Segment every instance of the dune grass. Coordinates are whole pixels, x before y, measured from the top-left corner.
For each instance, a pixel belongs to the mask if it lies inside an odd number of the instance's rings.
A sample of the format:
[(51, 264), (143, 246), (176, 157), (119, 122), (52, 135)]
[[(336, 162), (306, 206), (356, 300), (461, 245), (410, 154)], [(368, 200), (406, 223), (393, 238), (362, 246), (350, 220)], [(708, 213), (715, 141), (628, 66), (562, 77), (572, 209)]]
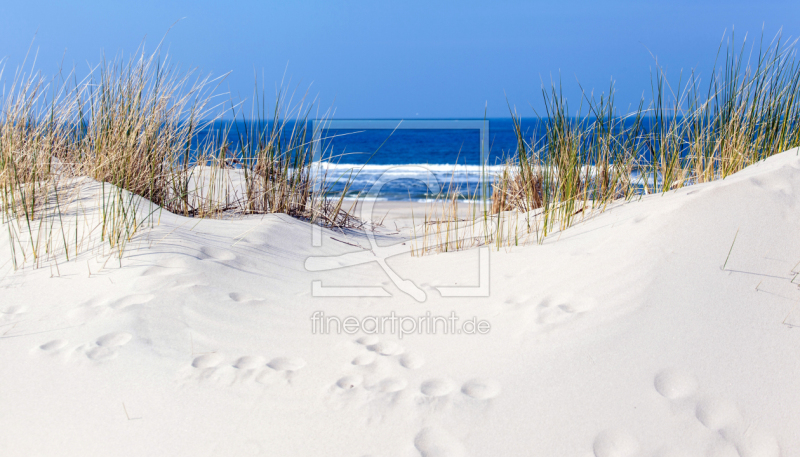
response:
[[(340, 200), (327, 200), (325, 176), (312, 171), (312, 143), (308, 118), (314, 103), (307, 103), (305, 96), (296, 103), (287, 90), (281, 89), (276, 93), (272, 124), (256, 123), (237, 130), (233, 122), (219, 132), (211, 132), (214, 122), (227, 112), (238, 118), (241, 106), (217, 91), (221, 80), (180, 71), (155, 52), (147, 55), (142, 49), (130, 57), (104, 62), (81, 81), (73, 73), (48, 80), (37, 72), (18, 70), (0, 99), (0, 212), (11, 250), (9, 260), (15, 268), (58, 258), (70, 261), (87, 249), (122, 257), (125, 247), (143, 225), (156, 223), (153, 216), (163, 210), (189, 217), (215, 217), (222, 214), (284, 213), (327, 225), (342, 225), (351, 221)], [(79, 192), (92, 183), (101, 183), (94, 200), (89, 201)], [(256, 116), (262, 116), (265, 96), (256, 88), (254, 107)], [(241, 147), (233, 149), (234, 134)]]
[[(737, 43), (733, 36), (721, 43), (711, 77), (704, 85), (694, 71), (672, 88), (664, 70), (656, 63), (647, 104), (644, 97), (633, 112), (622, 114), (616, 105), (614, 85), (598, 97), (584, 93), (577, 112), (571, 111), (559, 81), (542, 88), (544, 112), (533, 112), (545, 132), (540, 135), (523, 131), (521, 117), (511, 110), (518, 143), (517, 149), (493, 181), (490, 214), (477, 212), (471, 223), (480, 227), (482, 244), (492, 244), (497, 247), (517, 245), (531, 239), (541, 243), (549, 236), (567, 228), (591, 214), (603, 211), (612, 204), (649, 194), (664, 193), (689, 185), (722, 179), (768, 157), (800, 145), (800, 67), (794, 42), (784, 43), (779, 34), (773, 41), (748, 45), (747, 40)], [(452, 206), (453, 196), (444, 195), (440, 204)], [(444, 222), (426, 220), (427, 224), (444, 228)], [(430, 242), (429, 252), (444, 251)]]
[[(218, 91), (221, 79), (178, 70), (155, 52), (148, 55), (142, 50), (128, 58), (105, 61), (81, 81), (72, 72), (49, 80), (36, 72), (19, 69), (0, 98), (0, 215), (10, 248), (8, 262), (15, 268), (50, 261), (71, 261), (86, 251), (122, 258), (126, 247), (144, 225), (156, 223), (158, 213), (164, 210), (188, 217), (216, 217), (226, 214), (284, 213), (327, 226), (341, 226), (354, 223), (343, 202), (348, 189), (329, 200), (326, 172), (315, 168), (310, 117), (320, 118), (306, 95), (279, 88), (273, 105), (266, 105), (264, 93), (256, 86), (249, 113)], [(800, 66), (794, 45), (778, 38), (752, 46), (730, 39), (720, 47), (712, 76), (704, 84), (694, 72), (673, 87), (661, 67), (655, 65), (648, 103), (643, 99), (632, 113), (622, 114), (615, 101), (615, 85), (598, 97), (585, 93), (574, 113), (563, 94), (560, 80), (542, 89), (544, 112), (533, 112), (544, 129), (542, 135), (524, 131), (521, 117), (512, 110), (518, 148), (491, 184), (486, 181), (474, 195), (464, 196), (452, 185), (434, 200), (441, 210), (427, 213), (411, 247), (413, 255), (464, 249), (478, 245), (492, 245), (499, 249), (543, 240), (614, 203), (726, 177), (769, 156), (800, 145)], [(227, 113), (239, 121), (213, 132), (214, 122)], [(458, 205), (470, 204), (467, 216), (459, 215)], [(270, 119), (269, 123), (247, 119)]]

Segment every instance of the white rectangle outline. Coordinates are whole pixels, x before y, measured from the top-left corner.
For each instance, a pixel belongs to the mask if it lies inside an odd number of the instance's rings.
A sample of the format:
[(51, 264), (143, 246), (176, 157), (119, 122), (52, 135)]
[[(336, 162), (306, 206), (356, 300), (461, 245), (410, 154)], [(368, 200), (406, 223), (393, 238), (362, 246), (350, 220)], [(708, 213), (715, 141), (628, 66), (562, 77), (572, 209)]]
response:
[[(369, 129), (392, 130), (480, 130), (480, 146), (481, 164), (488, 165), (489, 138), (489, 119), (479, 120), (398, 120), (311, 120), (312, 134), (312, 161), (317, 162), (321, 160), (321, 139), (323, 130), (365, 130)], [(435, 287), (443, 297), (482, 297), (489, 296), (490, 286), (489, 257), (489, 250), (487, 246), (482, 246), (479, 250), (479, 286), (465, 286)], [(313, 281), (312, 295), (321, 296), (364, 296), (385, 296), (377, 290), (382, 287), (323, 287), (321, 281)], [(316, 247), (321, 246), (321, 227), (314, 225), (312, 229), (312, 245)]]
[[(480, 130), (481, 160), (482, 165), (488, 165), (489, 137), (489, 120), (408, 120), (398, 119), (364, 120), (355, 119), (343, 120), (324, 120), (315, 119), (310, 121), (312, 133), (312, 161), (318, 163), (321, 159), (322, 131), (339, 129), (346, 130), (365, 130), (369, 129), (390, 130)], [(317, 247), (321, 246), (321, 229), (316, 225), (312, 230), (312, 246)], [(481, 177), (483, 182), (485, 177)]]
[(369, 129), (394, 130), (480, 130), (481, 163), (487, 166), (489, 145), (489, 119), (481, 120), (407, 120), (397, 119), (395, 120), (312, 120), (313, 143), (312, 147), (313, 161), (321, 161), (321, 139), (323, 130), (365, 130)]

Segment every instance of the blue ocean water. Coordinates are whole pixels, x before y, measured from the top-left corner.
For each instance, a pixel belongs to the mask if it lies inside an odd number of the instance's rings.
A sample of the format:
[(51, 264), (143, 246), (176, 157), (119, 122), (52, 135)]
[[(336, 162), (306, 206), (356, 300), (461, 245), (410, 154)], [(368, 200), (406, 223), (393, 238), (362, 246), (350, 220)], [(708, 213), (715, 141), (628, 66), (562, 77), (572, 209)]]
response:
[[(512, 119), (489, 119), (489, 153), (486, 167), (481, 166), (480, 130), (447, 130), (429, 129), (385, 130), (381, 129), (357, 130), (323, 130), (325, 152), (329, 161), (328, 172), (331, 177), (342, 176), (350, 178), (351, 186), (347, 193), (353, 195), (370, 189), (378, 180), (387, 181), (380, 189), (380, 197), (392, 200), (415, 200), (428, 198), (440, 191), (458, 190), (464, 198), (473, 199), (482, 196), (481, 183), (492, 180), (507, 157), (515, 155), (517, 144)], [(537, 131), (538, 121), (527, 121), (523, 127), (529, 138)], [(334, 185), (333, 192), (341, 191), (338, 185)]]
[[(379, 179), (387, 182), (381, 189), (380, 198), (392, 200), (417, 200), (429, 198), (439, 190), (457, 189), (465, 199), (481, 196), (482, 176), (490, 180), (507, 157), (515, 155), (517, 140), (512, 119), (489, 119), (489, 144), (488, 167), (481, 167), (480, 134), (479, 130), (437, 130), (431, 129), (385, 130), (381, 129), (353, 130), (326, 130), (322, 132), (323, 146), (323, 168), (329, 187), (327, 191), (333, 195), (342, 194), (346, 180), (351, 182), (346, 194), (351, 197), (368, 192)], [(245, 132), (250, 127), (241, 122), (234, 123), (217, 122), (200, 137), (227, 129), (232, 151), (238, 149), (238, 131)], [(540, 120), (524, 119), (521, 125), (526, 138), (537, 137), (544, 133)]]
[[(511, 118), (489, 118), (489, 149), (486, 167), (481, 165), (480, 131), (461, 129), (364, 129), (360, 130), (326, 129), (322, 132), (322, 153), (317, 172), (325, 177), (325, 192), (334, 197), (343, 193), (348, 197), (355, 197), (375, 189), (376, 182), (387, 181), (380, 189), (379, 198), (391, 200), (426, 200), (440, 192), (458, 192), (464, 199), (479, 199), (485, 194), (482, 186), (486, 183), (486, 196), (491, 195), (491, 183), (509, 158), (516, 156), (517, 144), (514, 122)], [(217, 121), (198, 132), (198, 143), (210, 138), (224, 138), (228, 145), (228, 157), (236, 157), (241, 150), (240, 141), (251, 141), (260, 134), (268, 137), (272, 122)], [(521, 120), (520, 127), (526, 142), (535, 144), (537, 151), (544, 144), (547, 120), (528, 118)], [(645, 135), (656, 126), (653, 118), (645, 118), (640, 126), (640, 134)], [(646, 163), (651, 159), (647, 147), (641, 149), (641, 163)], [(287, 121), (283, 135), (290, 135), (295, 124)], [(648, 137), (646, 143), (651, 147), (657, 147), (658, 138)], [(309, 144), (312, 140), (310, 125), (305, 140)], [(628, 117), (624, 122), (630, 126), (634, 120)], [(634, 177), (639, 177), (639, 172), (634, 170)], [(577, 123), (587, 119), (575, 119)]]

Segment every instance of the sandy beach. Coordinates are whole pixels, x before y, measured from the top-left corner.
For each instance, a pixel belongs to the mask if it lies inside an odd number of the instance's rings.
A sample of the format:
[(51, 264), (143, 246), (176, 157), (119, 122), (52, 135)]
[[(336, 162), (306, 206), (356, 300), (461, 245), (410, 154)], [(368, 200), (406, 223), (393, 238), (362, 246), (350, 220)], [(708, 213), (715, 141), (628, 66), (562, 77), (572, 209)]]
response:
[[(0, 421), (3, 455), (120, 456), (416, 456), (431, 457), (519, 455), (623, 457), (628, 456), (787, 456), (800, 454), (800, 363), (800, 293), (796, 280), (800, 258), (800, 159), (796, 148), (759, 162), (727, 178), (617, 205), (537, 244), (489, 250), (489, 296), (446, 297), (437, 287), (480, 287), (480, 248), (414, 257), (404, 252), (387, 259), (387, 268), (425, 292), (422, 302), (403, 292), (376, 260), (348, 266), (347, 253), (370, 252), (370, 241), (362, 231), (322, 229), (316, 241), (310, 224), (283, 214), (197, 220), (163, 212), (156, 225), (138, 231), (119, 264), (91, 252), (63, 265), (13, 271), (7, 264), (0, 283), (0, 329), (3, 375), (0, 379)], [(376, 318), (457, 316), (456, 334), (371, 332)], [(374, 241), (382, 247), (408, 240), (410, 204), (380, 202), (376, 213), (389, 211)], [(314, 315), (359, 321), (354, 332), (315, 327)], [(318, 296), (335, 288), (382, 288), (389, 296)], [(489, 331), (469, 333), (464, 321), (488, 322)], [(340, 267), (309, 272), (310, 257), (326, 264)], [(0, 251), (9, 250), (7, 237), (1, 237)], [(87, 182), (86, 196), (99, 188)]]

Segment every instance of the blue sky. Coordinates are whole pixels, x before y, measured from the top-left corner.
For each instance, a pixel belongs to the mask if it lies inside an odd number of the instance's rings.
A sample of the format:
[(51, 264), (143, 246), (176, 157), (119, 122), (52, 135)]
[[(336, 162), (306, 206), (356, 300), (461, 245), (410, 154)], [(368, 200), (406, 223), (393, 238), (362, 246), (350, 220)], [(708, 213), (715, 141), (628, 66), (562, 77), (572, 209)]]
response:
[(541, 108), (541, 82), (561, 75), (571, 106), (577, 109), (580, 97), (576, 78), (586, 90), (606, 91), (612, 78), (616, 81), (618, 106), (633, 106), (649, 88), (654, 53), (675, 81), (681, 69), (698, 68), (706, 81), (723, 33), (735, 27), (737, 39), (747, 34), (756, 41), (763, 31), (770, 40), (781, 27), (785, 37), (800, 37), (800, 1), (660, 1), (575, 2), (467, 1), (454, 2), (380, 1), (303, 2), (242, 0), (235, 2), (104, 1), (46, 2), (32, 0), (0, 2), (0, 56), (5, 58), (4, 84), (23, 60), (32, 39), (39, 71), (54, 75), (60, 64), (84, 72), (103, 57), (133, 52), (144, 41), (151, 50), (178, 19), (164, 41), (173, 62), (184, 68), (217, 75), (231, 72), (220, 89), (248, 99), (252, 93), (255, 70), (271, 88), (286, 74), (293, 84), (319, 98), (320, 107), (335, 107), (337, 118), (480, 118), (487, 104), (490, 117), (507, 116), (506, 97), (523, 114), (532, 114), (531, 107)]

